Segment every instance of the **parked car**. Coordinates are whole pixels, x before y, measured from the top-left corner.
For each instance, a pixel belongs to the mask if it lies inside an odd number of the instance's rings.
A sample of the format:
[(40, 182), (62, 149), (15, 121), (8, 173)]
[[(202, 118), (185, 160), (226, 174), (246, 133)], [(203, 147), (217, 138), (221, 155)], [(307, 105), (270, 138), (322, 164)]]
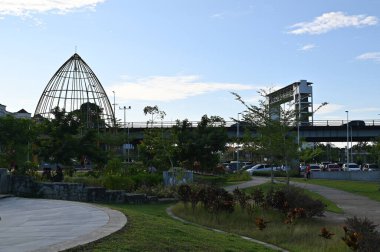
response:
[(355, 163), (349, 163), (347, 164), (343, 164), (343, 171), (359, 171), (361, 170), (359, 165)]
[(248, 165), (251, 164), (250, 162), (232, 161), (229, 163), (227, 163), (225, 167), (226, 167), (227, 171), (232, 172), (237, 172), (235, 171), (239, 170), (243, 169), (243, 167)]
[(321, 171), (327, 171), (328, 170), (328, 166), (327, 168), (328, 164), (331, 164), (331, 162), (321, 162), (320, 167), (321, 167)]
[(362, 166), (362, 170), (365, 171), (375, 171), (379, 170), (379, 168), (377, 164), (367, 164), (369, 163), (365, 164)]
[(338, 164), (334, 163), (330, 163), (332, 164), (327, 164), (327, 171), (341, 171), (341, 168)]
[(307, 166), (310, 166), (310, 170), (313, 171), (321, 171), (321, 168), (319, 164), (310, 164)]
[(242, 168), (242, 170), (246, 170), (256, 165), (254, 164), (246, 164), (248, 165), (244, 165)]
[(277, 170), (278, 168), (273, 165), (267, 164), (258, 164), (246, 170), (250, 175), (253, 175), (254, 172), (265, 171)]
[(239, 169), (241, 169), (243, 165), (240, 161), (239, 163), (236, 161), (232, 161), (226, 165), (226, 168), (228, 172), (236, 172), (238, 168), (239, 165)]

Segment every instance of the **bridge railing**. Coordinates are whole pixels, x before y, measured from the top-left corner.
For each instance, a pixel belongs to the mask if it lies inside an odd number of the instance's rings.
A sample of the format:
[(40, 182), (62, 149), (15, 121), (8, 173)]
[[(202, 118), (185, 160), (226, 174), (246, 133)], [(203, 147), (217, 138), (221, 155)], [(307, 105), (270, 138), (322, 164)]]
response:
[[(339, 126), (346, 125), (348, 121), (344, 120), (315, 120), (312, 122), (310, 122), (310, 126)], [(370, 119), (366, 120), (351, 120), (354, 121), (362, 121), (365, 125), (366, 126), (380, 126), (380, 119)]]
[[(169, 128), (174, 126), (178, 123), (175, 121), (164, 121), (148, 122), (144, 121), (146, 122), (127, 122), (124, 124), (123, 122), (119, 123), (119, 127), (122, 128), (139, 128), (137, 129), (146, 128)], [(300, 126), (339, 126), (346, 125), (347, 121), (345, 120), (315, 120), (312, 122), (310, 122), (306, 124), (301, 123)], [(359, 120), (364, 122), (366, 126), (380, 126), (380, 119), (371, 119), (367, 120)], [(226, 121), (225, 127), (230, 127), (236, 125), (236, 121)], [(190, 127), (197, 127), (200, 121), (189, 121)], [(215, 124), (215, 126), (219, 126), (222, 124)], [(295, 123), (295, 126), (297, 126), (297, 123)], [(242, 124), (241, 127), (243, 126)]]

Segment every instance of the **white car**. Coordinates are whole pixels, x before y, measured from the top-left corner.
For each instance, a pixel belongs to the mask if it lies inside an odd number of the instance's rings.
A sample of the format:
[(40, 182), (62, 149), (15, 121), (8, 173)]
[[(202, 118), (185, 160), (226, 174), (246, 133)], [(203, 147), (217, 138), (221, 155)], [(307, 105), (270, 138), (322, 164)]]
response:
[(361, 170), (359, 165), (355, 163), (348, 163), (343, 164), (343, 168), (342, 166), (343, 171), (359, 171)]
[(272, 165), (266, 164), (258, 164), (246, 170), (251, 176), (254, 172), (265, 171), (277, 170), (278, 168)]

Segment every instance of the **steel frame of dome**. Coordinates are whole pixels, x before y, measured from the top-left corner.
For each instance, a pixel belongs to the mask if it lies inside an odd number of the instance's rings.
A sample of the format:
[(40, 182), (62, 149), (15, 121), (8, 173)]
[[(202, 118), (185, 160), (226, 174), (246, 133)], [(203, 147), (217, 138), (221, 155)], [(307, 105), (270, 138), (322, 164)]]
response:
[(104, 120), (106, 127), (112, 127), (115, 121), (114, 112), (107, 95), (96, 75), (80, 56), (76, 52), (60, 67), (50, 80), (44, 90), (40, 98), (37, 106), (34, 115), (39, 115), (45, 118), (50, 119), (54, 118), (52, 111), (57, 107), (64, 109), (67, 113), (80, 109), (83, 104), (88, 104), (92, 103), (97, 105), (101, 110), (101, 119)]

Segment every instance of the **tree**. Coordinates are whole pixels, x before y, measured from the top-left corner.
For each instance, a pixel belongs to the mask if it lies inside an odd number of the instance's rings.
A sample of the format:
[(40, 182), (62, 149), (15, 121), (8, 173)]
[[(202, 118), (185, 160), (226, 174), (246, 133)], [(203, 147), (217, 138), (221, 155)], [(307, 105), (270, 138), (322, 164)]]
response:
[(161, 170), (165, 170), (169, 167), (173, 168), (175, 161), (174, 161), (177, 142), (177, 138), (172, 129), (168, 128), (166, 129), (162, 128), (153, 128), (154, 120), (157, 119), (163, 120), (166, 115), (164, 111), (159, 110), (157, 106), (152, 107), (148, 106), (144, 108), (144, 115), (151, 115), (151, 119), (147, 121), (147, 125), (151, 122), (151, 128), (144, 130), (144, 139), (140, 145), (138, 146), (140, 155), (145, 165), (152, 165)]
[(163, 129), (163, 128), (152, 128), (144, 130), (144, 139), (138, 146), (140, 158), (146, 166), (153, 166), (162, 171), (174, 166), (176, 162), (175, 152), (176, 152), (177, 139), (175, 134), (173, 134), (173, 130), (170, 128)]
[(373, 143), (369, 151), (370, 153), (371, 158), (375, 164), (376, 163), (379, 167), (380, 165), (380, 138), (376, 138), (373, 142)]
[(77, 122), (80, 123), (82, 128), (91, 128), (95, 129), (100, 128), (105, 128), (105, 123), (104, 119), (101, 118), (101, 116), (103, 109), (98, 106), (97, 104), (89, 102), (88, 102), (81, 104), (80, 109), (70, 112)]
[(322, 148), (318, 147), (314, 148), (306, 148), (300, 151), (300, 161), (301, 161), (307, 164), (308, 163), (315, 163), (317, 159), (318, 160), (320, 161), (320, 157), (323, 153), (324, 155), (324, 150)]
[[(264, 99), (260, 100), (258, 105), (247, 104), (237, 93), (232, 93), (235, 97), (236, 100), (243, 104), (246, 109), (243, 115), (243, 120), (250, 125), (257, 129), (257, 135), (253, 140), (256, 144), (259, 154), (265, 158), (272, 164), (289, 166), (298, 156), (298, 147), (295, 134), (291, 131), (296, 121), (296, 111), (289, 106), (286, 109), (279, 106), (275, 109), (271, 108), (267, 102)], [(268, 93), (264, 90), (260, 90), (259, 93), (262, 97), (266, 97)], [(273, 170), (272, 172), (272, 182), (273, 180)]]
[(148, 114), (151, 116), (151, 119), (147, 121), (147, 126), (150, 122), (151, 123), (151, 127), (153, 127), (154, 121), (156, 119), (158, 119), (163, 120), (166, 115), (167, 114), (163, 111), (159, 110), (158, 106), (156, 105), (154, 106), (146, 106), (143, 111), (145, 115), (149, 115)]
[(0, 117), (0, 165), (6, 167), (10, 165), (22, 164), (29, 159), (29, 148), (34, 138), (36, 129), (33, 121), (29, 119), (19, 119), (9, 115), (4, 117)]
[(212, 172), (213, 170), (219, 162), (219, 154), (225, 150), (228, 137), (225, 127), (225, 123), (224, 119), (218, 116), (210, 116), (204, 115), (196, 128), (192, 128), (188, 120), (178, 121), (175, 127), (176, 134), (178, 137), (178, 159), (188, 169), (192, 167), (194, 163), (199, 164), (202, 170)]
[(76, 112), (72, 113), (66, 113), (65, 109), (61, 109), (57, 106), (53, 111), (54, 119), (50, 120), (44, 120), (41, 124), (41, 133), (36, 140), (36, 146), (35, 153), (45, 161), (55, 163), (70, 164), (74, 158), (79, 159), (83, 156), (86, 156), (92, 160), (104, 160), (104, 155), (100, 150), (97, 144), (96, 133), (95, 129), (88, 129), (81, 132), (80, 129), (83, 128), (83, 122), (76, 116)]

